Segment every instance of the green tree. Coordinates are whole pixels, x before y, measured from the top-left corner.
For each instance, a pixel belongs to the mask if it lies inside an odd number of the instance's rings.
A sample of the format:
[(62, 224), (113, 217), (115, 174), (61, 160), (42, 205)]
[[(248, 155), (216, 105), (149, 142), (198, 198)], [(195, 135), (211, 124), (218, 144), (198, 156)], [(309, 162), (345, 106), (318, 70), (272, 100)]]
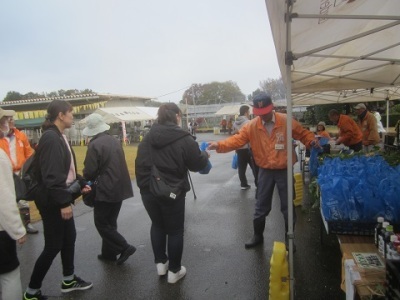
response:
[(45, 95), (48, 97), (58, 97), (58, 93), (55, 91), (52, 92), (48, 93)]
[(65, 90), (61, 89), (61, 90), (49, 92), (50, 93), (37, 93), (29, 92), (25, 94), (22, 94), (18, 92), (14, 91), (9, 91), (3, 101), (9, 101), (20, 100), (31, 99), (49, 97), (60, 97), (76, 95), (89, 94), (96, 93), (91, 90), (92, 89), (87, 89), (81, 90), (75, 89)]
[(14, 91), (9, 91), (6, 96), (3, 100), (4, 102), (18, 100), (22, 99), (23, 95), (18, 92)]
[(273, 79), (269, 78), (268, 79), (261, 81), (260, 82), (260, 86), (261, 90), (266, 92), (270, 94), (273, 100), (285, 99), (286, 97), (286, 89), (283, 82), (282, 78), (277, 79)]
[(145, 104), (146, 107), (159, 107), (164, 103), (166, 102), (161, 102), (153, 100), (149, 100), (151, 101), (147, 101)]
[(334, 109), (338, 111), (340, 113), (345, 109), (345, 105), (341, 104), (325, 104), (323, 105), (317, 105), (313, 106), (314, 118), (315, 118), (314, 123), (308, 123), (311, 124), (317, 124), (317, 123), (322, 121), (326, 123), (327, 124), (332, 124), (329, 119), (328, 114), (330, 110)]
[(81, 94), (90, 94), (95, 93), (90, 89), (83, 89), (85, 90), (81, 90), (80, 93)]
[(32, 99), (44, 97), (44, 96), (45, 95), (31, 92), (26, 93), (28, 94), (23, 95), (23, 99)]
[(314, 107), (312, 106), (310, 106), (306, 108), (306, 111), (305, 111), (303, 116), (305, 124), (310, 125), (316, 124), (316, 120), (315, 116)]
[(252, 92), (252, 94), (248, 95), (248, 101), (252, 101), (255, 96), (261, 92), (263, 91), (259, 88), (258, 89)]
[(182, 98), (181, 103), (185, 103), (192, 104), (200, 105), (209, 104), (232, 103), (245, 101), (245, 95), (241, 91), (237, 84), (231, 80), (226, 82), (213, 82), (205, 84), (194, 84), (188, 89), (184, 93)]
[(196, 103), (196, 99), (203, 93), (203, 85), (201, 84), (192, 84), (191, 87), (186, 90), (185, 91), (180, 102), (181, 103), (185, 104), (186, 102), (190, 105), (197, 104), (199, 103)]

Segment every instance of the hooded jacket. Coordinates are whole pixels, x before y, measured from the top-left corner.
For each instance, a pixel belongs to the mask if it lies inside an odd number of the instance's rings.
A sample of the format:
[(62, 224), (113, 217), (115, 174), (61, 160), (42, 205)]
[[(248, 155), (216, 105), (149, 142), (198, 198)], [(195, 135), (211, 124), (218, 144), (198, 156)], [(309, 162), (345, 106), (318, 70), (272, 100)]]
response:
[(175, 187), (179, 187), (186, 192), (190, 190), (188, 178), (188, 170), (196, 172), (205, 168), (208, 161), (208, 154), (204, 151), (200, 151), (198, 144), (189, 133), (174, 123), (159, 124), (155, 123), (139, 145), (135, 165), (136, 178), (137, 184), (140, 189), (149, 189), (150, 173), (153, 162), (158, 168), (163, 179), (170, 185)]
[[(233, 126), (235, 132), (233, 133), (238, 133), (243, 126), (250, 121), (246, 116), (239, 116), (234, 123)], [(246, 145), (241, 148), (242, 149), (248, 149), (249, 147), (247, 143)]]

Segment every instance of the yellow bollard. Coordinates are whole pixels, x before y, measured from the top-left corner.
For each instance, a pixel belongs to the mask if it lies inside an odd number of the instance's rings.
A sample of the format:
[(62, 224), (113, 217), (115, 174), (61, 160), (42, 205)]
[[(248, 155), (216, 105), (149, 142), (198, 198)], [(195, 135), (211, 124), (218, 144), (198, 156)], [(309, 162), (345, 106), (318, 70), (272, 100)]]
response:
[(289, 300), (289, 272), (288, 263), (286, 257), (286, 248), (284, 243), (280, 242), (274, 242), (273, 252), (271, 257), (270, 264), (270, 273), (269, 296), (269, 300)]
[(302, 204), (303, 196), (303, 185), (302, 174), (300, 173), (296, 173), (295, 175), (294, 173), (295, 184), (294, 182), (296, 197), (294, 200), (294, 205), (297, 206), (298, 206)]

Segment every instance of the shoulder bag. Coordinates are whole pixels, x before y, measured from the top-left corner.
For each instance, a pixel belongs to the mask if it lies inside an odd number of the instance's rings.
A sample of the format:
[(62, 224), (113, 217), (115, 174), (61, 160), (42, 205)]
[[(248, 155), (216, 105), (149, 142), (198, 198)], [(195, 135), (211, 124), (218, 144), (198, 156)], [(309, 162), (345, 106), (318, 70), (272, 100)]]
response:
[(152, 163), (150, 178), (149, 187), (150, 192), (156, 197), (158, 198), (174, 200), (182, 193), (182, 189), (179, 187), (175, 187), (168, 185), (164, 179), (162, 178), (158, 169), (154, 163), (152, 155), (152, 149), (151, 151), (152, 146), (150, 144), (150, 155)]

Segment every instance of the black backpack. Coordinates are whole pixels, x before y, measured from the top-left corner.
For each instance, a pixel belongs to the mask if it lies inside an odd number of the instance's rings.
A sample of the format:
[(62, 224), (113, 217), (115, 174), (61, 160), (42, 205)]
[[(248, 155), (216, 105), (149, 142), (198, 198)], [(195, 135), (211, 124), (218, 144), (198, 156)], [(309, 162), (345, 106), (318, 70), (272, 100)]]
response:
[(27, 159), (22, 167), (20, 176), (14, 174), (14, 181), (16, 193), (16, 199), (17, 201), (21, 200), (32, 201), (36, 199), (36, 193), (38, 189), (37, 171), (36, 162), (36, 153)]

